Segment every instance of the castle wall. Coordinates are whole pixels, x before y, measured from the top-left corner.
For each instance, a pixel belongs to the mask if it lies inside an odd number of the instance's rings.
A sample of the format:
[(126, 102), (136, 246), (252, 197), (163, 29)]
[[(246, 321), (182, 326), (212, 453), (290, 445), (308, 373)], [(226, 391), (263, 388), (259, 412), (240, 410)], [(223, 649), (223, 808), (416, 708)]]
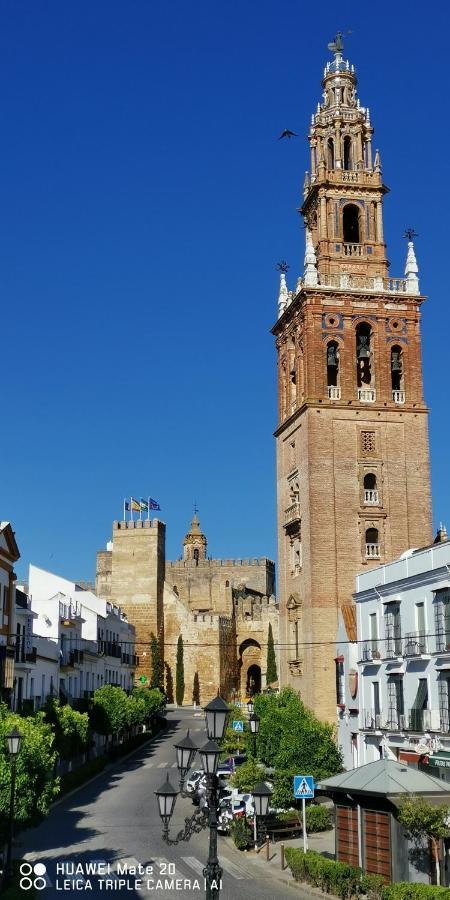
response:
[(230, 616), (232, 609), (232, 588), (243, 584), (263, 594), (270, 595), (274, 593), (275, 567), (273, 562), (265, 558), (239, 560), (199, 560), (197, 565), (194, 560), (183, 560), (166, 563), (166, 581), (171, 587), (176, 589), (180, 598), (194, 611), (209, 611)]

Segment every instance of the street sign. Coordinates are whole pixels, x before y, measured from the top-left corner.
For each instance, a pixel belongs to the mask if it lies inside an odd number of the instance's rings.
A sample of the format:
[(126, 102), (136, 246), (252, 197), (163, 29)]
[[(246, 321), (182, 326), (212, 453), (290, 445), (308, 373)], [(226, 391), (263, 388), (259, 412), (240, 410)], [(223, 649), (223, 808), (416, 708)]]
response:
[(314, 778), (311, 776), (296, 775), (298, 776), (294, 776), (294, 797), (297, 799), (314, 799)]
[(240, 720), (236, 720), (232, 722), (232, 727), (234, 732), (244, 732), (244, 722)]

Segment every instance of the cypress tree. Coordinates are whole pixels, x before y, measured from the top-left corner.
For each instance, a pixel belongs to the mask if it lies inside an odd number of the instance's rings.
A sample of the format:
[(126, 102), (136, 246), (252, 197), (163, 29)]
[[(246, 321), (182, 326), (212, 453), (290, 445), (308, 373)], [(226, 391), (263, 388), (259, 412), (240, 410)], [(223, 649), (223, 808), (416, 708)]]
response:
[(165, 662), (166, 686), (166, 695), (167, 703), (173, 703), (174, 699), (173, 687), (173, 678), (171, 669), (167, 662)]
[(177, 643), (176, 666), (176, 702), (178, 706), (182, 706), (183, 702), (185, 689), (184, 674), (184, 652), (182, 635), (180, 635)]
[(150, 643), (151, 663), (152, 671), (150, 685), (151, 688), (156, 688), (160, 689), (162, 686), (161, 658), (159, 644), (155, 634), (152, 632), (150, 636)]
[(196, 671), (194, 675), (193, 683), (193, 687), (192, 698), (193, 703), (199, 705), (200, 701), (200, 688), (198, 671)]
[(268, 686), (277, 681), (277, 671), (272, 626), (269, 622), (268, 634), (267, 655), (266, 680), (267, 687)]

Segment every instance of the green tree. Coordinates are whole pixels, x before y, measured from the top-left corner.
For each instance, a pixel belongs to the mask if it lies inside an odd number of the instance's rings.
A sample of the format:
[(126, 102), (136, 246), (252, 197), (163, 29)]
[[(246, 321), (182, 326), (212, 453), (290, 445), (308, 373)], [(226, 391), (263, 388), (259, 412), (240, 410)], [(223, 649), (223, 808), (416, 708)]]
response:
[(342, 768), (342, 755), (336, 744), (333, 726), (319, 721), (311, 711), (305, 707), (300, 698), (292, 689), (286, 688), (278, 694), (268, 694), (258, 695), (255, 699), (255, 712), (260, 716), (260, 724), (258, 736), (258, 757), (267, 765), (275, 768), (273, 805), (290, 806), (293, 802), (293, 775), (300, 773), (311, 774), (317, 780), (337, 774)]
[(166, 695), (168, 703), (173, 703), (174, 699), (174, 690), (172, 670), (167, 662), (165, 662), (165, 675)]
[(273, 624), (269, 623), (268, 632), (267, 655), (266, 681), (267, 687), (278, 680), (275, 652), (272, 625)]
[(146, 687), (136, 687), (132, 696), (138, 698), (139, 702), (144, 704), (145, 713), (142, 722), (151, 720), (153, 717), (164, 709), (166, 700), (160, 689), (150, 689)]
[(59, 792), (59, 779), (53, 776), (56, 759), (56, 753), (53, 746), (54, 738), (50, 724), (44, 721), (44, 713), (39, 713), (32, 717), (23, 718), (16, 714), (10, 712), (4, 704), (0, 704), (0, 844), (5, 840), (9, 814), (11, 775), (11, 767), (5, 735), (15, 727), (23, 734), (21, 748), (16, 764), (16, 794), (15, 817), (18, 829), (36, 825), (48, 814), (51, 804)]
[(194, 675), (193, 683), (192, 700), (194, 704), (199, 705), (200, 703), (200, 690), (199, 675), (197, 670)]
[(242, 792), (252, 792), (253, 788), (260, 782), (265, 780), (265, 768), (262, 764), (258, 763), (253, 759), (249, 759), (238, 767), (230, 779), (230, 783), (232, 787), (236, 788)]
[(178, 706), (182, 706), (184, 698), (185, 687), (184, 674), (184, 652), (182, 635), (180, 635), (177, 643), (176, 666), (176, 702)]
[[(241, 709), (235, 705), (231, 705), (226, 728), (221, 743), (222, 756), (227, 756), (246, 750), (249, 736), (249, 731), (248, 726)], [(244, 732), (235, 732), (233, 729), (233, 721), (242, 721), (244, 724)]]
[(158, 640), (153, 631), (150, 636), (150, 644), (151, 662), (152, 672), (150, 682), (150, 687), (161, 689), (162, 685), (162, 671), (160, 647)]
[(89, 718), (87, 713), (81, 713), (75, 710), (68, 704), (61, 705), (55, 698), (48, 697), (45, 707), (45, 720), (52, 726), (55, 738), (54, 749), (64, 760), (70, 760), (87, 750), (89, 735)]
[(440, 884), (439, 846), (441, 839), (449, 835), (449, 828), (448, 824), (449, 810), (447, 805), (434, 806), (422, 796), (405, 795), (400, 804), (398, 819), (403, 826), (407, 837), (417, 845), (421, 844), (424, 838), (431, 842), (436, 875), (436, 883)]
[(93, 697), (93, 703), (90, 712), (90, 717), (91, 725), (94, 731), (108, 738), (116, 734), (128, 724), (127, 717), (127, 694), (119, 687), (111, 685), (104, 685), (95, 691)]

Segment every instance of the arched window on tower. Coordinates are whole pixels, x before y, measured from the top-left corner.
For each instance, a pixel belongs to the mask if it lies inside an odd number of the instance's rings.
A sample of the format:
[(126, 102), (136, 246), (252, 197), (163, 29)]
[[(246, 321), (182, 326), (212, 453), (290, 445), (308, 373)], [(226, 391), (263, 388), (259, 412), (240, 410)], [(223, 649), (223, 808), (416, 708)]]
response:
[(368, 324), (363, 322), (358, 325), (356, 329), (356, 354), (357, 376), (358, 399), (365, 402), (374, 402), (376, 398), (374, 386), (374, 376), (372, 364), (372, 331)]
[(353, 168), (352, 151), (352, 139), (349, 135), (345, 135), (343, 143), (343, 156), (344, 170), (350, 170)]
[(365, 555), (367, 559), (376, 559), (380, 557), (380, 552), (379, 533), (377, 528), (371, 527), (366, 529), (365, 536)]
[(403, 354), (401, 346), (396, 345), (391, 348), (391, 375), (392, 399), (397, 403), (401, 404), (405, 402), (404, 379), (403, 364)]
[(355, 204), (349, 203), (344, 206), (343, 213), (343, 243), (355, 245), (360, 243), (360, 212), (359, 207)]
[(334, 151), (334, 142), (332, 138), (329, 138), (326, 145), (327, 149), (327, 165), (328, 169), (332, 170), (335, 166)]
[(336, 400), (340, 399), (339, 354), (339, 348), (336, 341), (331, 341), (327, 344), (326, 351), (327, 377), (327, 384), (328, 398), (332, 400)]
[(193, 552), (193, 557), (196, 565), (198, 566), (199, 558), (199, 549), (197, 548), (195, 548)]
[(364, 505), (379, 505), (379, 495), (377, 487), (377, 479), (375, 473), (366, 473), (364, 477)]

